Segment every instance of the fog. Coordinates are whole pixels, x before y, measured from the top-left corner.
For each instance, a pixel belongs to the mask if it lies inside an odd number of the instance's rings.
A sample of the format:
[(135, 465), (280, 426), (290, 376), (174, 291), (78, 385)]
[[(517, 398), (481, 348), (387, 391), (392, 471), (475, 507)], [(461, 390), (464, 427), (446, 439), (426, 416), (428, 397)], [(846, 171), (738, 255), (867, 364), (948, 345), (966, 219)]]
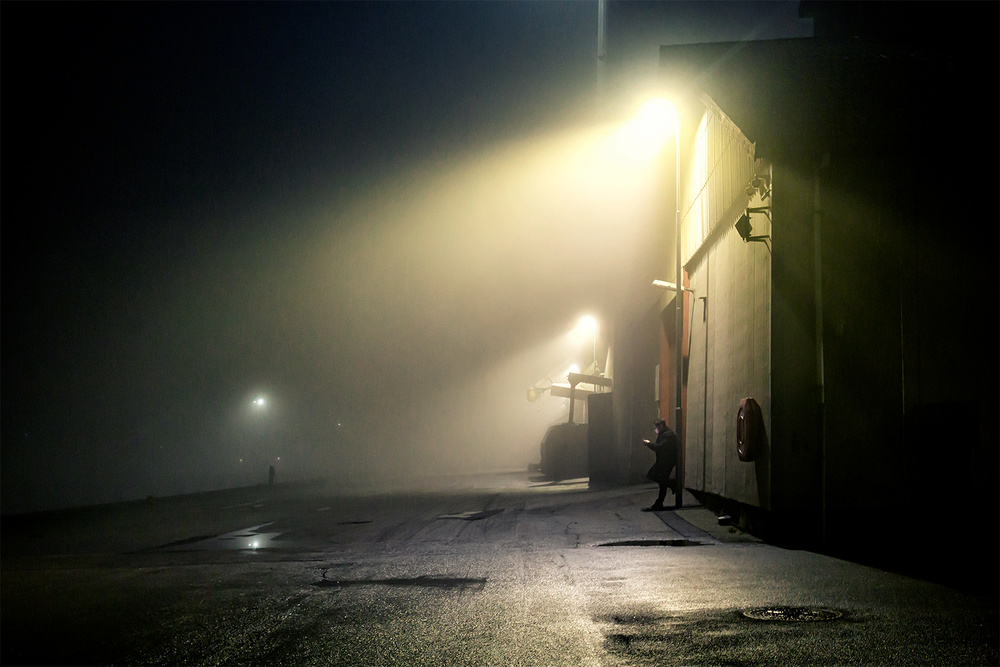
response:
[[(433, 165), (373, 183), (347, 201), (319, 202), (308, 222), (287, 225), (298, 232), (292, 237), (268, 241), (282, 269), (251, 289), (269, 293), (274, 349), (260, 342), (262, 358), (278, 358), (269, 371), (284, 380), (246, 389), (275, 397), (290, 414), (304, 412), (282, 435), (261, 436), (275, 457), (281, 449), (284, 478), (318, 472), (354, 482), (395, 480), (480, 471), (523, 469), (539, 459), (539, 443), (546, 427), (565, 416), (568, 401), (544, 395), (538, 403), (527, 402), (526, 389), (544, 380), (563, 381), (571, 363), (583, 369), (594, 360), (593, 338), (571, 335), (581, 315), (601, 317), (602, 308), (622, 295), (642, 243), (660, 215), (657, 163), (620, 152), (619, 128), (613, 125), (527, 139), (455, 165)], [(283, 422), (275, 405), (272, 415), (252, 415), (259, 422)], [(281, 386), (296, 386), (295, 398), (285, 397)], [(292, 351), (278, 346), (282, 340), (299, 341)], [(303, 424), (310, 424), (309, 433), (295, 432)]]
[(597, 3), (393, 3), (218, 4), (14, 5), (5, 9), (13, 50), (22, 44), (34, 57), (4, 64), (5, 194), (2, 493), (4, 514), (264, 483), (273, 465), (279, 482), (323, 477), (353, 488), (383, 488), (468, 472), (522, 469), (537, 461), (544, 429), (567, 415), (566, 399), (526, 400), (527, 388), (561, 381), (571, 364), (584, 369), (594, 361), (594, 339), (570, 335), (583, 314), (597, 318), (599, 360), (603, 365), (614, 307), (648, 289), (649, 248), (663, 228), (663, 182), (672, 182), (661, 161), (622, 144), (622, 125), (650, 92), (660, 44), (800, 32), (796, 3), (609, 3), (607, 71), (597, 76)]
[(539, 460), (539, 444), (546, 427), (566, 417), (567, 400), (548, 396), (528, 403), (527, 388), (563, 381), (571, 363), (583, 369), (594, 361), (594, 338), (570, 335), (583, 314), (597, 317), (626, 292), (638, 253), (660, 217), (659, 163), (623, 150), (620, 122), (510, 141), (454, 161), (429, 161), (364, 182), (350, 191), (320, 189), (278, 206), (232, 210), (228, 218), (201, 225), (182, 222), (191, 232), (179, 258), (170, 253), (142, 257), (146, 267), (117, 283), (98, 326), (69, 348), (82, 356), (66, 363), (67, 382), (48, 388), (53, 419), (22, 435), (26, 441), (47, 438), (56, 445), (6, 451), (7, 472), (47, 470), (40, 484), (7, 474), (22, 509), (44, 506), (56, 495), (68, 504), (84, 504), (267, 482), (269, 465), (275, 465), (278, 482), (323, 477), (351, 486), (391, 486), (448, 474), (519, 469)]

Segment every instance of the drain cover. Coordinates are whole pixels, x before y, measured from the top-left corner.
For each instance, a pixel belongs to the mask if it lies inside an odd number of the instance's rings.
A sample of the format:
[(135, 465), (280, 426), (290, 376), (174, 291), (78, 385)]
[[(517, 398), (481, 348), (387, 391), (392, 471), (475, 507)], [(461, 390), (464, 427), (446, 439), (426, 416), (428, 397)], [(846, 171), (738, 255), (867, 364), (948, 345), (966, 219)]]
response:
[(842, 617), (842, 612), (826, 608), (780, 607), (763, 607), (744, 610), (742, 614), (751, 619), (767, 621), (805, 622), (812, 621), (827, 621)]

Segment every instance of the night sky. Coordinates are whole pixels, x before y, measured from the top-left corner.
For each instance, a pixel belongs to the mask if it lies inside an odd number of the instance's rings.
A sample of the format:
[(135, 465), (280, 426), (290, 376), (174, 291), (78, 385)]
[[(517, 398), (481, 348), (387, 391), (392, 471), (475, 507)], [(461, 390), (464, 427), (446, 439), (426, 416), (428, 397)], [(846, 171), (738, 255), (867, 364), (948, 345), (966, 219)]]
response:
[(597, 2), (4, 4), (3, 114), (2, 509), (4, 513), (106, 502), (264, 482), (273, 463), (281, 481), (321, 476), (357, 485), (431, 475), (520, 468), (537, 459), (539, 438), (565, 407), (565, 401), (527, 403), (525, 389), (574, 361), (586, 364), (591, 343), (563, 340), (583, 313), (600, 311), (627, 281), (627, 258), (657, 215), (655, 177), (616, 180), (586, 147), (654, 81), (659, 44), (809, 35), (811, 22), (798, 20), (797, 3), (609, 3), (609, 78), (597, 86)]

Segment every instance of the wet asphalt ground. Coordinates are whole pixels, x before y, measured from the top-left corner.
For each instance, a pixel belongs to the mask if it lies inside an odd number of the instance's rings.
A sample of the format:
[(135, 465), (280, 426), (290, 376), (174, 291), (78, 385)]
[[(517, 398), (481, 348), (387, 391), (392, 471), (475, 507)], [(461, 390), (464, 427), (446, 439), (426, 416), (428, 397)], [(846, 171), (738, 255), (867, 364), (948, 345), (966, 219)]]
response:
[(656, 494), (652, 486), (590, 490), (584, 480), (551, 485), (518, 473), (438, 481), (435, 492), (416, 488), (391, 494), (344, 496), (344, 490), (318, 483), (259, 487), (3, 519), (0, 584), (0, 654), (4, 665), (844, 665), (997, 665), (1000, 617), (995, 590), (981, 595), (810, 552), (780, 548), (718, 524), (714, 515), (686, 495), (684, 509), (661, 513), (641, 512)]

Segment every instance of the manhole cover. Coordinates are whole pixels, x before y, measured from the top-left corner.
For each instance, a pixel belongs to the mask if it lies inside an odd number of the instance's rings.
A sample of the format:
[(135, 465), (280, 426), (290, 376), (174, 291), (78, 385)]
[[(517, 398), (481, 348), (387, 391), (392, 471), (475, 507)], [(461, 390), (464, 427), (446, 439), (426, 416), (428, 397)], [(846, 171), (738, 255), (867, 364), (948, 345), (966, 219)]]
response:
[(804, 622), (813, 621), (827, 621), (842, 617), (842, 612), (836, 610), (825, 608), (785, 607), (761, 607), (744, 610), (743, 615), (751, 619), (767, 621)]

